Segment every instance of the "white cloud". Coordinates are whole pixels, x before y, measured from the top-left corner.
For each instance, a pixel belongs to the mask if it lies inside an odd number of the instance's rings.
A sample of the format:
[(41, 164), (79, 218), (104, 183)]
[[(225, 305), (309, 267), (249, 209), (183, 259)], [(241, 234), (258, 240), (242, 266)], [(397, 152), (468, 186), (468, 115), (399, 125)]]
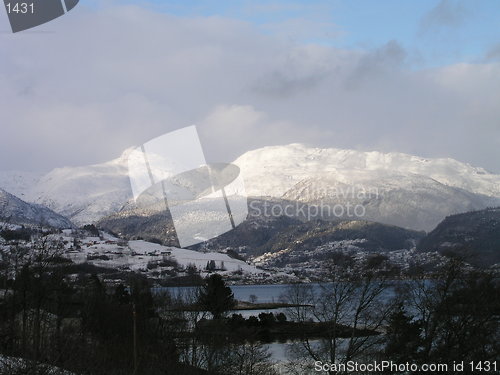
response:
[(263, 34), (257, 26), (221, 17), (195, 18), (175, 17), (135, 6), (107, 5), (92, 11), (82, 4), (68, 15), (41, 28), (45, 33), (0, 34), (0, 110), (1, 116), (0, 169), (49, 169), (57, 166), (85, 164), (107, 160), (120, 154), (122, 150), (178, 128), (198, 122), (207, 155), (211, 160), (230, 161), (246, 150), (266, 145), (300, 142), (316, 145), (409, 152), (427, 156), (450, 156), (500, 172), (499, 103), (500, 64), (459, 65), (424, 71), (413, 71), (406, 68), (406, 52), (394, 41), (374, 51), (345, 51), (327, 47), (294, 43), (279, 37)]

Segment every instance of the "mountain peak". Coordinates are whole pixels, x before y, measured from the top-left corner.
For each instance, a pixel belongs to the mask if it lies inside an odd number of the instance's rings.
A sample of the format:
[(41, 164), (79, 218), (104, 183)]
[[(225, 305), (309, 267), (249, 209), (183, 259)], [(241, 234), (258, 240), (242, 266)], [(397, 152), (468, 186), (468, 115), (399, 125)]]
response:
[[(500, 197), (500, 176), (488, 172), (484, 169), (472, 166), (450, 158), (425, 158), (409, 154), (394, 152), (385, 153), (377, 151), (359, 151), (351, 149), (327, 148), (312, 148), (299, 143), (295, 143), (290, 145), (265, 147), (247, 152), (233, 162), (240, 167), (243, 175), (249, 176), (251, 184), (246, 188), (254, 195), (274, 195), (278, 192), (283, 194), (297, 183), (305, 178), (323, 178), (329, 174), (343, 175), (348, 180), (350, 172), (359, 171), (379, 171), (382, 177), (392, 174), (419, 175), (431, 178), (445, 185), (492, 197)], [(254, 177), (266, 172), (267, 178), (257, 181)]]

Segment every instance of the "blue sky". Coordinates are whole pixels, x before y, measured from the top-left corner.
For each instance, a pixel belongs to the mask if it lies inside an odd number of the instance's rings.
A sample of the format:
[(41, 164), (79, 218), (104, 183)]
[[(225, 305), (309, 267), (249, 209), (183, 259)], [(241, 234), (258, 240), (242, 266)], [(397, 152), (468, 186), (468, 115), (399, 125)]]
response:
[[(413, 67), (420, 68), (441, 66), (461, 62), (482, 62), (500, 42), (500, 1), (494, 0), (471, 1), (449, 0), (421, 0), (417, 1), (401, 0), (369, 0), (343, 1), (339, 0), (265, 1), (234, 0), (228, 1), (163, 0), (137, 1), (130, 0), (131, 3), (151, 6), (160, 11), (186, 17), (197, 17), (217, 16), (236, 19), (259, 25), (263, 32), (281, 34), (302, 42), (323, 44), (344, 49), (371, 49), (380, 47), (390, 41), (395, 41), (407, 51), (407, 63)], [(298, 24), (301, 30), (295, 30)]]

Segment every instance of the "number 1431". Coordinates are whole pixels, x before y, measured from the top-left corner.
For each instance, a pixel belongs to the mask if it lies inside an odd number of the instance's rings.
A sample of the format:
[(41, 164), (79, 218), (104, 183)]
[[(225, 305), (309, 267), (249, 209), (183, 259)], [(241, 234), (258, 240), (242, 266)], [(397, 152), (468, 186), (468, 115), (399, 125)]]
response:
[(20, 3), (7, 3), (6, 5), (7, 11), (10, 15), (10, 13), (21, 14), (34, 14), (34, 4), (32, 3), (28, 3), (22, 2)]

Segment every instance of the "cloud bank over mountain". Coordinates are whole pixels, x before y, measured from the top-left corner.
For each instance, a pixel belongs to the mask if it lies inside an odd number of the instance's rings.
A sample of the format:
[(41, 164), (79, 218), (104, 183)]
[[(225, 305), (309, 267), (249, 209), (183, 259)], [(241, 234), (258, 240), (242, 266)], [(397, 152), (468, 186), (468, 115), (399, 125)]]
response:
[(461, 63), (437, 68), (415, 69), (414, 54), (394, 39), (377, 48), (341, 49), (326, 45), (294, 41), (278, 33), (263, 33), (262, 29), (248, 22), (224, 17), (180, 17), (137, 6), (107, 2), (92, 9), (83, 5), (70, 17), (64, 17), (33, 32), (25, 33), (14, 38), (6, 34), (0, 35), (0, 110), (2, 114), (2, 135), (0, 139), (0, 170), (41, 170), (102, 162), (118, 156), (122, 150), (168, 132), (194, 123), (198, 124), (207, 159), (213, 161), (231, 161), (246, 151), (259, 147), (299, 142), (318, 147), (331, 147), (411, 153), (427, 157), (450, 157), (500, 173), (500, 146), (500, 64), (493, 59), (486, 63)]

